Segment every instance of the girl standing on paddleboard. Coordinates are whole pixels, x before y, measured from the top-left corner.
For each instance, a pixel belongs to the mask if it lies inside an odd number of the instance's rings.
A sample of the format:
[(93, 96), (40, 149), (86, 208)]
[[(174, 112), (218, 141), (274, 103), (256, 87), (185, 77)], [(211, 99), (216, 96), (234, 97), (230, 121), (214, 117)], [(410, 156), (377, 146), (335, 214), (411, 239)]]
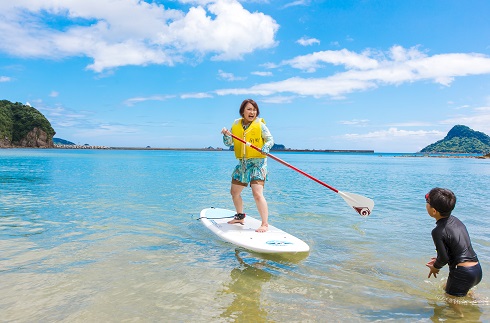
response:
[[(239, 162), (232, 174), (232, 181), (230, 191), (235, 208), (237, 212), (232, 220), (227, 223), (233, 224), (243, 224), (245, 220), (245, 216), (241, 194), (244, 188), (250, 184), (255, 202), (262, 221), (261, 226), (255, 231), (260, 232), (266, 232), (268, 229), (268, 208), (266, 200), (263, 193), (264, 189), (264, 185), (267, 178), (267, 160), (266, 156), (274, 144), (272, 136), (263, 119), (258, 117), (260, 113), (257, 103), (251, 99), (247, 99), (242, 102), (239, 111), (241, 118), (235, 120), (231, 128), (231, 132), (225, 128), (222, 129), (223, 141), (226, 146), (234, 146), (235, 155)], [(243, 139), (247, 142), (261, 149), (260, 152), (232, 138), (231, 134)]]

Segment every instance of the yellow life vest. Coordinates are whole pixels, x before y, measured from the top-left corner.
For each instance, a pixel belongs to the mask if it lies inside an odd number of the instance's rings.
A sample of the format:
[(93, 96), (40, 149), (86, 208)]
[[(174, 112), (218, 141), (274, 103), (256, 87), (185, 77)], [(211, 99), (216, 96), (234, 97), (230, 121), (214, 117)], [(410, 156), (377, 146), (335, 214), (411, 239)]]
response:
[[(264, 139), (262, 138), (262, 134), (260, 122), (265, 123), (265, 121), (261, 118), (256, 118), (249, 126), (246, 130), (243, 129), (242, 118), (236, 119), (232, 126), (231, 131), (237, 137), (241, 138), (259, 148), (262, 148), (264, 144)], [(233, 138), (234, 144), (234, 150), (236, 158), (264, 158), (267, 157), (255, 149), (246, 145), (239, 141)]]

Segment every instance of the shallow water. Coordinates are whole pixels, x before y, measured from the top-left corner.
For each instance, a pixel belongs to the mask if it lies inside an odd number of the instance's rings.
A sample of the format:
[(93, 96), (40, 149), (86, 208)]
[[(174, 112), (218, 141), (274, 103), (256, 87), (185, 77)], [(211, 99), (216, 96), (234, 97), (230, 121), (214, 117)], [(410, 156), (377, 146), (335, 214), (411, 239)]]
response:
[[(490, 321), (490, 288), (486, 277), (490, 262), (489, 206), (490, 160), (470, 158), (415, 158), (384, 154), (276, 153), (279, 157), (342, 191), (364, 195), (376, 201), (374, 212), (367, 218), (360, 217), (337, 194), (273, 160), (269, 160), (270, 177), (265, 189), (272, 224), (305, 240), (311, 246), (310, 254), (303, 256), (268, 256), (252, 253), (219, 240), (197, 221), (200, 210), (207, 207), (233, 208), (229, 192), (230, 174), (236, 162), (231, 152), (174, 151), (31, 150), (30, 149), (0, 150), (0, 322), (54, 321), (75, 322), (101, 321), (116, 322), (194, 321), (199, 322), (338, 322), (403, 321), (410, 322), (451, 321), (459, 319), (457, 312), (446, 303), (442, 289), (448, 272), (446, 266), (436, 278), (427, 279), (428, 269), (424, 265), (435, 253), (430, 234), (435, 222), (426, 214), (424, 194), (434, 186), (448, 187), (456, 193), (458, 202), (454, 212), (467, 226), (484, 272), (484, 278), (474, 291), (475, 296), (460, 299), (460, 307), (466, 321)], [(257, 214), (249, 189), (243, 192), (248, 214)]]

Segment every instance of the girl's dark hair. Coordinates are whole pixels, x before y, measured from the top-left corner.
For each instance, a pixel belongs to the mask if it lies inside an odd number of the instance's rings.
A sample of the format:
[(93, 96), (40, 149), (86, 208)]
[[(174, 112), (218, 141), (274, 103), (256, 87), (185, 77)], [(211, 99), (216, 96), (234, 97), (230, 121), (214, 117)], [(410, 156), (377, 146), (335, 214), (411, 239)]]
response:
[(446, 217), (450, 215), (455, 206), (456, 202), (456, 196), (452, 191), (448, 189), (440, 188), (436, 187), (431, 190), (428, 195), (429, 199), (429, 204), (440, 213), (441, 216)]
[(241, 104), (239, 111), (240, 116), (244, 117), (243, 116), (245, 107), (247, 104), (248, 103), (252, 104), (256, 109), (257, 111), (257, 117), (259, 116), (260, 112), (258, 105), (254, 100), (250, 99), (245, 99)]

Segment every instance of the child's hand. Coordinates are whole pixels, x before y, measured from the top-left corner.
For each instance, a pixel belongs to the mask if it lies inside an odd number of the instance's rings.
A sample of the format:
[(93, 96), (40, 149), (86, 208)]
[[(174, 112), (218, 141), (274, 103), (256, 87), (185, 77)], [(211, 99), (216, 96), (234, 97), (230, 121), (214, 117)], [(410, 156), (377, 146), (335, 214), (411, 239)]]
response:
[(433, 265), (435, 262), (437, 258), (435, 257), (431, 257), (431, 259), (426, 265), (426, 266)]
[(431, 259), (426, 265), (430, 270), (430, 274), (429, 272), (428, 278), (430, 278), (433, 274), (436, 279), (437, 277), (438, 272), (439, 274), (439, 269), (438, 269), (434, 267), (434, 262), (435, 264), (436, 259), (437, 258), (433, 257)]
[(222, 134), (227, 136), (231, 136), (231, 133), (225, 128), (223, 128), (221, 132)]

